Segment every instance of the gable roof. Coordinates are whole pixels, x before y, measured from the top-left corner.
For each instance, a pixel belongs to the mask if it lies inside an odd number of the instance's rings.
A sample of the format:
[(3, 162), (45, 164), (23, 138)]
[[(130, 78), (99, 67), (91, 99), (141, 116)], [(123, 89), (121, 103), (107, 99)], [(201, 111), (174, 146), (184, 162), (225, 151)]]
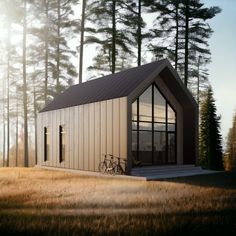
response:
[(165, 59), (158, 61), (147, 64), (137, 67), (129, 69), (113, 74), (108, 75), (100, 78), (72, 86), (56, 97), (55, 99), (39, 112), (43, 112), (85, 104), (106, 100), (122, 97), (128, 96), (135, 88), (147, 78), (156, 72), (160, 73), (164, 65), (164, 67), (171, 64)]

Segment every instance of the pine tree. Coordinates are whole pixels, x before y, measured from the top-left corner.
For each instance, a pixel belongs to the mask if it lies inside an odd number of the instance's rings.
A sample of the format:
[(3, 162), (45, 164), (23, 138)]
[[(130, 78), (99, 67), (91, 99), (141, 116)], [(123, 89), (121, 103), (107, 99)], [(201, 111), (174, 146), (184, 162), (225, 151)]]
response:
[(227, 138), (226, 153), (226, 155), (224, 161), (225, 165), (229, 166), (228, 167), (227, 169), (233, 169), (231, 168), (236, 167), (236, 111), (233, 117), (232, 126), (229, 130)]
[(208, 41), (213, 32), (207, 21), (212, 18), (221, 11), (219, 7), (206, 7), (198, 0), (160, 0), (162, 1), (153, 0), (153, 4), (150, 9), (150, 12), (156, 12), (157, 15), (155, 23), (156, 27), (152, 31), (153, 35), (153, 39), (149, 47), (156, 57), (163, 56), (167, 57), (172, 63), (183, 79), (184, 84), (190, 88), (190, 89), (197, 84), (198, 74), (198, 57), (201, 56), (201, 63), (200, 78), (205, 81), (207, 77), (207, 65), (210, 61), (210, 52), (208, 44)]
[(116, 0), (104, 0), (100, 1), (92, 1), (88, 4), (87, 13), (87, 21), (95, 27), (86, 27), (86, 31), (89, 35), (86, 37), (85, 42), (87, 44), (94, 44), (98, 47), (96, 49), (97, 53), (94, 58), (94, 64), (89, 69), (91, 70), (102, 71), (102, 73), (107, 72), (115, 73), (120, 68), (117, 68), (118, 61), (123, 59), (120, 57), (125, 54), (129, 55), (129, 60), (132, 61), (133, 54), (132, 50), (132, 46), (134, 46), (135, 42), (132, 36), (132, 29), (129, 28), (130, 24), (129, 18), (134, 17), (135, 19), (135, 14), (129, 11), (127, 4), (131, 1)]
[(199, 160), (202, 167), (210, 169), (222, 169), (223, 165), (222, 158), (222, 147), (221, 142), (222, 140), (220, 132), (220, 117), (216, 115), (216, 110), (215, 101), (213, 97), (213, 93), (211, 88), (208, 88), (206, 99), (203, 102), (201, 108), (201, 113), (200, 136), (200, 156)]
[(79, 82), (81, 85), (83, 78), (82, 79), (83, 74), (83, 58), (84, 52), (83, 54), (84, 50), (84, 37), (85, 25), (86, 15), (85, 17), (86, 7), (86, 0), (82, 0), (82, 9), (81, 20), (80, 35), (81, 33), (80, 38), (80, 48), (79, 53), (80, 51), (79, 60)]

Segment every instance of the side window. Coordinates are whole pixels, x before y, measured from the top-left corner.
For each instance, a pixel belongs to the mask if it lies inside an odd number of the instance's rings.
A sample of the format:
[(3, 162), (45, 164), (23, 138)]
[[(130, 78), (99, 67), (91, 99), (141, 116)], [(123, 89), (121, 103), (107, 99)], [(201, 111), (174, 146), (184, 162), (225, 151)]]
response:
[(44, 127), (44, 160), (45, 162), (49, 160), (49, 151), (50, 147), (49, 140), (49, 129), (48, 127)]
[(59, 128), (59, 161), (60, 163), (64, 161), (65, 161), (65, 127), (64, 125), (60, 125)]

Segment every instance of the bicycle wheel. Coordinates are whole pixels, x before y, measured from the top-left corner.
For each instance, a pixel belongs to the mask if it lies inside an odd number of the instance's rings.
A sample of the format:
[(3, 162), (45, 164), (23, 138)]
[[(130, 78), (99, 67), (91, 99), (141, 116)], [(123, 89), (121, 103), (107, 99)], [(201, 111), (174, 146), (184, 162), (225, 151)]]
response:
[(115, 174), (119, 175), (123, 175), (124, 173), (124, 172), (123, 168), (119, 165), (118, 164), (115, 168)]
[(100, 172), (105, 173), (106, 169), (106, 164), (103, 160), (102, 162), (100, 162), (98, 169)]

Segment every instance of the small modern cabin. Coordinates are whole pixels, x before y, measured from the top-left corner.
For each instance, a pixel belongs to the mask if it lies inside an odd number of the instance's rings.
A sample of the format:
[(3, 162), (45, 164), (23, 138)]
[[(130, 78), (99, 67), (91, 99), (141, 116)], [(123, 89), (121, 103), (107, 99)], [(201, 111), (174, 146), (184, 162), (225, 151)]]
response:
[(63, 93), (59, 95), (38, 114), (37, 123), (38, 165), (43, 166), (67, 168), (90, 171), (98, 171), (99, 162), (104, 159), (104, 154), (112, 154), (127, 160), (126, 171), (128, 175), (134, 167), (136, 160), (140, 160), (143, 166), (162, 165), (174, 165), (195, 164), (198, 154), (198, 107), (192, 95), (184, 85), (176, 72), (171, 65), (168, 60), (165, 59), (129, 69), (94, 80), (72, 86)]

